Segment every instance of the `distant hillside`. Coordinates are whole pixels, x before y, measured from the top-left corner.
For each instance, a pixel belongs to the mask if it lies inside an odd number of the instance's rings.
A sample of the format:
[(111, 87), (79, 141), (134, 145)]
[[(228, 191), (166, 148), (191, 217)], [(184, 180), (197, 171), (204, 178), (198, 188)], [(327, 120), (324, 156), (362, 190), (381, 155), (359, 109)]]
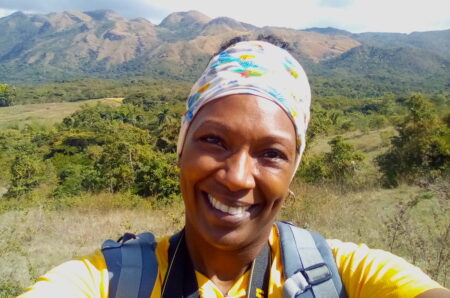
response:
[(314, 27), (312, 28), (308, 28), (303, 30), (309, 32), (314, 32), (323, 34), (332, 35), (338, 35), (351, 36), (352, 34), (352, 33), (348, 31), (335, 28), (331, 27), (322, 28), (318, 27)]
[(222, 42), (239, 35), (255, 35), (272, 31), (292, 42), (297, 56), (309, 60), (317, 62), (323, 59), (336, 56), (361, 44), (355, 40), (345, 36), (329, 38), (322, 34), (282, 28), (261, 28), (224, 17), (212, 19), (197, 11), (180, 12), (169, 15), (157, 27), (144, 19), (128, 20), (109, 10), (88, 12), (67, 12), (42, 15), (26, 14), (19, 12), (0, 19), (0, 80), (8, 82), (33, 82), (64, 80), (79, 77), (96, 77), (117, 78), (139, 75), (191, 80), (198, 75), (200, 69), (204, 67), (212, 53), (216, 52)]
[(379, 73), (398, 75), (413, 75), (417, 74), (440, 75), (445, 75), (449, 69), (450, 61), (436, 54), (431, 54), (424, 50), (410, 47), (402, 47), (386, 49), (369, 46), (361, 46), (352, 49), (335, 58), (333, 58), (323, 62), (323, 66), (331, 70), (338, 69), (347, 71), (349, 73), (357, 75), (373, 75)]
[(363, 33), (352, 36), (357, 40), (364, 44), (376, 47), (387, 48), (409, 47), (418, 48), (432, 52), (447, 59), (450, 59), (450, 30), (441, 30), (443, 31), (414, 32), (410, 34), (394, 33)]
[[(357, 89), (366, 89), (364, 94), (372, 96), (377, 96), (387, 92), (399, 93), (410, 92), (427, 92), (432, 93), (446, 91), (448, 92), (450, 60), (444, 58), (434, 53), (419, 48), (409, 47), (387, 48), (380, 48), (364, 45), (350, 50), (337, 57), (322, 62), (319, 76), (330, 79), (345, 78), (351, 81), (346, 87), (357, 86)], [(349, 91), (345, 91), (340, 94), (349, 96)]]
[[(18, 12), (0, 19), (0, 82), (19, 84), (71, 80), (77, 78), (119, 78), (142, 76), (192, 81), (197, 77), (208, 61), (212, 53), (216, 52), (222, 42), (236, 36), (247, 35), (254, 38), (261, 34), (274, 34), (289, 42), (293, 49), (293, 53), (302, 63), (313, 80), (319, 78), (346, 80), (351, 83), (353, 78), (364, 79), (366, 85), (380, 84), (380, 78), (394, 85), (398, 82), (405, 91), (428, 89), (441, 90), (448, 89), (450, 52), (450, 30), (406, 34), (392, 33), (365, 33), (357, 34), (334, 28), (313, 28), (302, 30), (273, 27), (258, 27), (225, 17), (213, 19), (197, 11), (171, 13), (158, 26), (142, 18), (129, 20), (110, 10), (88, 12), (76, 11), (38, 15)], [(431, 87), (428, 80), (438, 78)]]

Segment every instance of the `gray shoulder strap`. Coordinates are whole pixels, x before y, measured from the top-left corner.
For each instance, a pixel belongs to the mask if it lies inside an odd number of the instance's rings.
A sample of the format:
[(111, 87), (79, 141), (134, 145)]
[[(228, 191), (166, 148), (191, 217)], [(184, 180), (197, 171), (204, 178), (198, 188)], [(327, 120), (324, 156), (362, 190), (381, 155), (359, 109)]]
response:
[(286, 280), (283, 291), (283, 297), (325, 297), (330, 298), (337, 297), (341, 298), (346, 296), (333, 256), (325, 240), (319, 235), (283, 222), (277, 222), (277, 226), (280, 234), (280, 239), (282, 251), (282, 255), (283, 267)]
[(140, 234), (136, 236), (132, 234), (127, 233), (118, 240), (120, 241), (106, 240), (102, 246), (102, 251), (108, 268), (109, 276), (109, 298), (123, 298), (127, 297), (132, 298), (146, 298), (150, 297), (152, 291), (158, 274), (158, 265), (155, 253), (156, 245), (157, 244), (153, 234), (149, 233)]

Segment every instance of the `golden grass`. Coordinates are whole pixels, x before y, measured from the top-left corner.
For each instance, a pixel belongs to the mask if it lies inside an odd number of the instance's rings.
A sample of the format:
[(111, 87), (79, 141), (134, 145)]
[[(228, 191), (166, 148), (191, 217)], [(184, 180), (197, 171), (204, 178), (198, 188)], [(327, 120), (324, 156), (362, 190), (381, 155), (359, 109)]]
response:
[[(158, 236), (168, 235), (181, 228), (184, 222), (184, 212), (182, 202), (176, 202), (171, 206), (155, 207), (150, 201), (126, 195), (101, 194), (90, 196), (83, 196), (67, 202), (53, 202), (49, 205), (39, 205), (43, 202), (22, 209), (5, 211), (0, 214), (0, 284), (12, 284), (22, 289), (32, 283), (37, 277), (56, 265), (77, 256), (87, 254), (100, 247), (103, 240), (110, 238), (115, 239), (125, 232), (138, 232), (151, 231)], [(434, 190), (424, 190), (416, 186), (403, 185), (395, 189), (369, 189), (361, 191), (342, 193), (331, 186), (313, 186), (296, 181), (292, 186), (297, 197), (296, 201), (288, 201), (280, 215), (280, 219), (292, 221), (298, 225), (321, 233), (326, 237), (367, 244), (371, 247), (387, 249), (389, 236), (385, 221), (397, 215), (397, 202), (406, 202), (417, 196), (421, 197), (418, 203), (408, 214), (405, 223), (413, 224), (410, 229), (411, 236), (401, 236), (393, 252), (420, 266), (428, 273), (432, 275), (437, 260), (435, 255), (438, 247), (437, 238), (448, 223), (448, 213), (450, 209), (450, 201), (443, 196), (449, 187), (444, 185), (444, 191), (440, 193)], [(409, 242), (419, 237), (430, 243), (416, 249), (425, 249), (421, 256), (411, 251)], [(441, 274), (439, 282), (449, 285), (449, 279)], [(448, 267), (448, 260), (443, 265)], [(425, 194), (433, 194), (430, 198)]]
[[(445, 238), (445, 232), (450, 223), (450, 181), (441, 181), (424, 187), (403, 185), (394, 189), (382, 189), (374, 182), (378, 173), (372, 159), (386, 149), (386, 142), (382, 134), (394, 134), (392, 127), (378, 131), (344, 133), (344, 138), (366, 154), (365, 166), (355, 178), (357, 187), (349, 188), (330, 185), (314, 185), (302, 183), (297, 177), (291, 188), (296, 194), (296, 199), (287, 201), (278, 219), (292, 221), (298, 225), (322, 233), (325, 237), (366, 244), (371, 247), (385, 249), (392, 247), (392, 252), (419, 266), (443, 285), (450, 286), (449, 257), (450, 237)], [(124, 232), (138, 232), (150, 231), (159, 236), (168, 235), (181, 228), (184, 222), (184, 212), (182, 202), (176, 202), (171, 206), (157, 206), (150, 200), (126, 194), (110, 194), (86, 195), (75, 198), (44, 200), (49, 190), (41, 186), (28, 201), (20, 202), (2, 199), (0, 203), (0, 293), (14, 293), (27, 286), (52, 267), (73, 257), (89, 253), (99, 248), (103, 240), (110, 238), (116, 239)], [(327, 142), (331, 137), (316, 142), (311, 149), (313, 153), (329, 151)], [(417, 201), (413, 207), (404, 207), (413, 200)]]
[(73, 113), (81, 107), (82, 105), (89, 104), (89, 105), (99, 103), (99, 102), (115, 106), (120, 105), (122, 102), (123, 98), (105, 98), (99, 99), (73, 102), (46, 103), (38, 104), (30, 104), (5, 107), (0, 108), (0, 128), (15, 126), (22, 127), (27, 124), (43, 124), (47, 125), (60, 122), (67, 116)]
[[(394, 189), (386, 189), (375, 187), (355, 191), (343, 192), (334, 186), (328, 185), (310, 185), (299, 182), (294, 183), (292, 189), (296, 194), (296, 199), (287, 203), (280, 215), (280, 219), (294, 222), (298, 226), (319, 232), (327, 238), (334, 238), (349, 242), (364, 243), (373, 248), (389, 250), (421, 268), (440, 283), (448, 286), (450, 282), (450, 265), (449, 255), (450, 237), (445, 237), (445, 233), (450, 227), (450, 181), (440, 181), (425, 188), (416, 186), (402, 185)], [(410, 201), (417, 201), (413, 207), (407, 207)], [(391, 248), (394, 233), (398, 234)], [(444, 255), (439, 255), (440, 251), (444, 251)]]
[(116, 200), (112, 194), (104, 194), (84, 198), (86, 205), (81, 201), (75, 202), (75, 206), (58, 210), (51, 210), (42, 206), (31, 207), (24, 210), (12, 210), (0, 214), (0, 267), (0, 284), (14, 284), (24, 288), (29, 285), (38, 277), (56, 265), (74, 257), (90, 253), (101, 246), (102, 241), (109, 238), (116, 239), (125, 232), (138, 232), (151, 231), (159, 236), (171, 234), (180, 229), (184, 222), (184, 213), (180, 201), (169, 207), (162, 207), (157, 210), (153, 208), (141, 204), (142, 209), (119, 208), (112, 206), (106, 207), (100, 201), (100, 207), (96, 207), (87, 201), (98, 201)]
[[(385, 135), (391, 136), (395, 134), (395, 129), (392, 127), (388, 127), (378, 130), (373, 130), (366, 132), (362, 132), (358, 130), (344, 133), (341, 134), (346, 142), (348, 142), (353, 145), (355, 149), (363, 151), (366, 155), (374, 152), (379, 155), (381, 149), (387, 146), (386, 141), (383, 137)], [(314, 141), (314, 142), (309, 149), (311, 153), (316, 154), (316, 153), (329, 152), (330, 150), (330, 145), (327, 143), (336, 135), (329, 135), (331, 136), (322, 137)]]

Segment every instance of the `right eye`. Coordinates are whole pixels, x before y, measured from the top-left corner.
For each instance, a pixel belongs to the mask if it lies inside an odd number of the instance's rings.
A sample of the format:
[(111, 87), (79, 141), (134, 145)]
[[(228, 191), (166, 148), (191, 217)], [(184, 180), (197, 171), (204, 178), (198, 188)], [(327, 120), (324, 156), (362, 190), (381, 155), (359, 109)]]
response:
[(223, 147), (223, 143), (221, 139), (219, 137), (211, 135), (209, 135), (201, 138), (201, 141), (210, 144), (217, 145)]

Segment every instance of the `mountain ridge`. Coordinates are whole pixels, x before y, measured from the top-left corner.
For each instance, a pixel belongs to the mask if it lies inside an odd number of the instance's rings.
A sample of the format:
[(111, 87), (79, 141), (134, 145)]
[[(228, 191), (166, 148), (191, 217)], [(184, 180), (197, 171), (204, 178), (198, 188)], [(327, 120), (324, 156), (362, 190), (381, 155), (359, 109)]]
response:
[(169, 15), (156, 25), (143, 18), (127, 19), (111, 10), (99, 10), (90, 12), (70, 11), (42, 15), (17, 12), (0, 19), (0, 29), (3, 33), (0, 37), (0, 80), (7, 83), (64, 80), (83, 77), (118, 78), (134, 76), (145, 76), (193, 81), (223, 42), (233, 37), (245, 35), (253, 39), (260, 35), (276, 35), (290, 43), (293, 55), (299, 60), (311, 76), (331, 77), (336, 75), (359, 76), (369, 79), (381, 74), (396, 82), (395, 76), (406, 75), (414, 82), (440, 75), (443, 82), (447, 79), (450, 56), (444, 49), (450, 47), (450, 30), (410, 33), (353, 33), (335, 28), (310, 28), (302, 30), (270, 26), (259, 27), (226, 17), (211, 18), (198, 11), (176, 12)]

